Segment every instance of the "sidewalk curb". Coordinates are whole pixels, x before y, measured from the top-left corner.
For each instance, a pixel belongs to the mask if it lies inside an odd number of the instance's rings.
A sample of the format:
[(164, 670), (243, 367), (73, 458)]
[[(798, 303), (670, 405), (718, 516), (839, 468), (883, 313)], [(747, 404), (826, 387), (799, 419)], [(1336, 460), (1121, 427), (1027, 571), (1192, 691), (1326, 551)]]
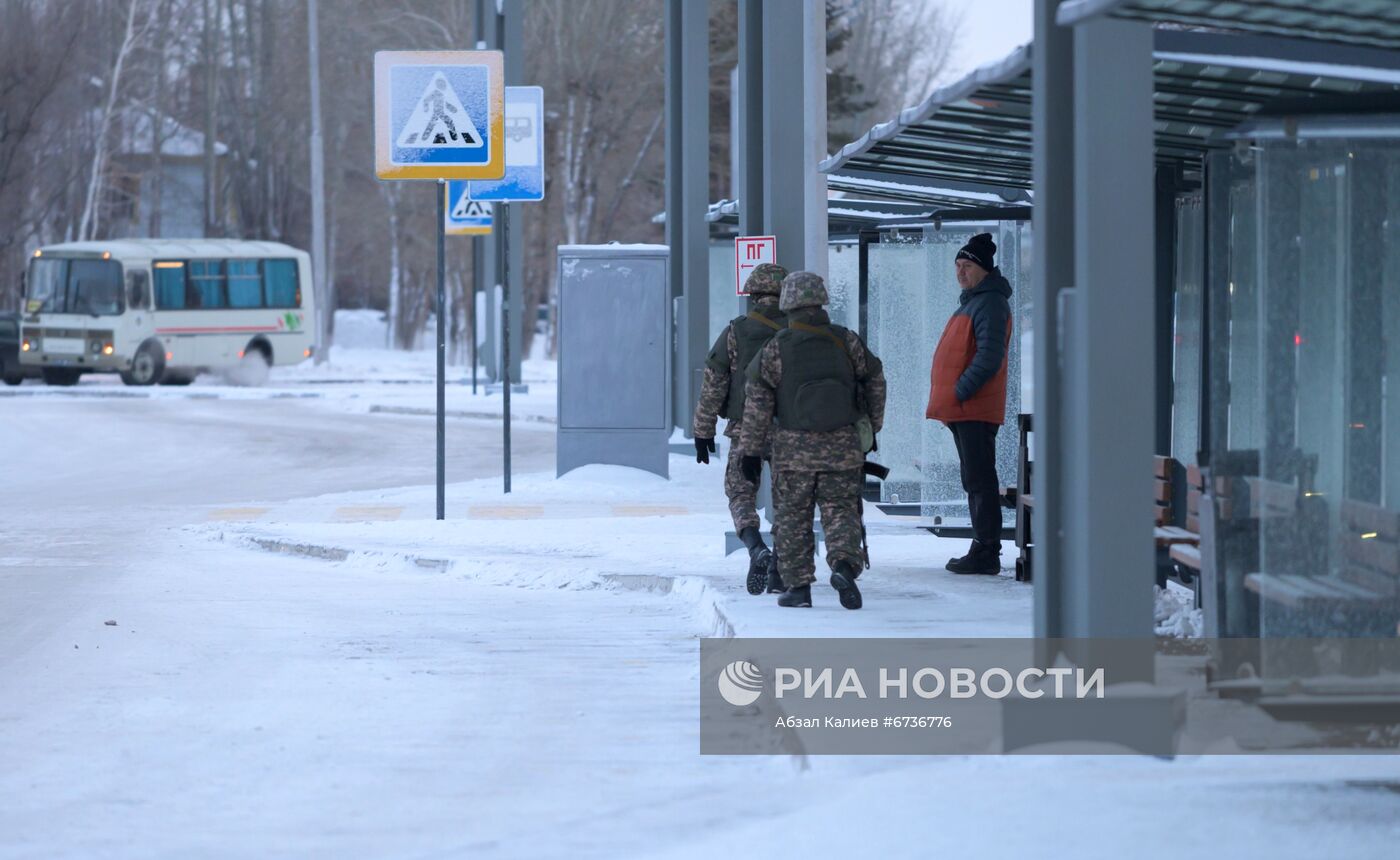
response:
[[(605, 584), (627, 591), (644, 591), (687, 598), (692, 610), (713, 638), (736, 638), (738, 634), (733, 623), (723, 609), (710, 583), (701, 577), (647, 574), (601, 573), (597, 578)], [(240, 542), (253, 549), (323, 561), (344, 562), (353, 558), (370, 559), (400, 559), (423, 569), (446, 572), (455, 567), (455, 560), (412, 555), (350, 550), (340, 547), (250, 535), (229, 535), (221, 531), (216, 539)], [(786, 730), (784, 745), (798, 770), (811, 769), (807, 754), (795, 730)]]
[[(432, 417), (436, 415), (436, 410), (431, 408), (374, 404), (369, 407), (370, 414), (382, 414)], [(444, 416), (454, 418), (493, 420), (501, 420), (501, 413), (459, 410), (444, 410)], [(547, 416), (512, 413), (512, 422), (532, 422), (553, 425), (557, 424), (556, 419)]]

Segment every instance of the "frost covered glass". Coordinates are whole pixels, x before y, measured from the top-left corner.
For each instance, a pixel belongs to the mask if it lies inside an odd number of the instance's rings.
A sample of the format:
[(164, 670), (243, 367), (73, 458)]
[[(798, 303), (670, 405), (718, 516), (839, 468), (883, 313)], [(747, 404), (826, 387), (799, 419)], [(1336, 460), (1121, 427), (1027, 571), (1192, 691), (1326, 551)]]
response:
[[(955, 253), (977, 232), (992, 232), (998, 245), (997, 264), (1011, 285), (1013, 330), (1024, 322), (1020, 296), (1026, 287), (1020, 250), (1023, 226), (1013, 222), (999, 224), (944, 224), (940, 230), (930, 226), (918, 232), (882, 233), (880, 244), (870, 246), (869, 344), (884, 363), (889, 395), (876, 459), (891, 469), (890, 477), (882, 485), (882, 502), (918, 503), (921, 516), (966, 519), (968, 514), (956, 450), (950, 432), (942, 423), (926, 419), (932, 357), (947, 320), (957, 308), (960, 290), (955, 277)], [(997, 469), (1001, 485), (1013, 484), (1016, 473), (1016, 415), (1020, 411), (1022, 337), (1014, 330), (1008, 353), (1007, 417), (997, 438)]]
[(1173, 331), (1173, 389), (1171, 455), (1182, 464), (1196, 464), (1200, 440), (1199, 429), (1200, 399), (1202, 292), (1204, 222), (1201, 198), (1197, 195), (1178, 198), (1176, 210), (1176, 253), (1174, 269), (1175, 289)]
[[(1395, 636), (1400, 614), (1400, 360), (1400, 232), (1400, 142), (1375, 139), (1266, 141), (1235, 162), (1230, 201), (1228, 372), (1229, 450), (1217, 452), (1219, 472), (1238, 474), (1220, 540), (1225, 568), (1238, 572), (1242, 591), (1228, 596), (1249, 609), (1233, 614), (1232, 623), (1268, 638), (1315, 636)], [(1261, 666), (1265, 675), (1289, 675), (1309, 671), (1305, 661)]]

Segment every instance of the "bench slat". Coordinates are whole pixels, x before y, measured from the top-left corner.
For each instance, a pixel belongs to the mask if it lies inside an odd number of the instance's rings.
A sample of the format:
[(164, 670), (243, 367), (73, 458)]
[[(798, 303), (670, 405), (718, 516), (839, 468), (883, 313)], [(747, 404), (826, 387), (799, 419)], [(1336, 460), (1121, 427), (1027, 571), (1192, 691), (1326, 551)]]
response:
[(1354, 533), (1345, 535), (1342, 540), (1346, 557), (1352, 561), (1394, 575), (1400, 575), (1400, 544), (1384, 541), (1378, 538), (1363, 539), (1359, 534)]
[(1169, 481), (1161, 480), (1154, 480), (1154, 497), (1157, 502), (1163, 503), (1170, 502), (1172, 495), (1172, 488)]
[(1367, 568), (1354, 566), (1350, 566), (1342, 570), (1341, 577), (1347, 581), (1368, 589), (1383, 597), (1395, 598), (1400, 595), (1400, 577), (1396, 577)]
[(1169, 554), (1170, 559), (1196, 571), (1201, 571), (1201, 553), (1198, 546), (1184, 543), (1178, 543), (1171, 546)]
[(1305, 594), (1298, 589), (1278, 576), (1261, 573), (1250, 573), (1245, 578), (1245, 585), (1247, 589), (1259, 594), (1261, 600), (1269, 600), (1292, 606), (1301, 606), (1305, 598)]
[(1360, 533), (1376, 532), (1381, 540), (1393, 542), (1400, 541), (1400, 511), (1394, 511), (1372, 504), (1348, 499), (1343, 501), (1340, 507), (1340, 512), (1343, 523), (1351, 530)]
[(1199, 466), (1195, 464), (1191, 464), (1186, 467), (1186, 474), (1188, 486), (1192, 488), (1200, 489), (1204, 487), (1203, 477), (1202, 472)]

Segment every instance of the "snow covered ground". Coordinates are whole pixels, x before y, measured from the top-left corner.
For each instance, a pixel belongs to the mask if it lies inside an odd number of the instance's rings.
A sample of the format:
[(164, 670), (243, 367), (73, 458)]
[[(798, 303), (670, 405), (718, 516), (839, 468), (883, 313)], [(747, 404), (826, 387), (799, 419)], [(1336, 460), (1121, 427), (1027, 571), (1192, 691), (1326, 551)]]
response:
[[(784, 610), (742, 591), (742, 556), (723, 557), (722, 467), (673, 456), (671, 481), (613, 467), (590, 467), (553, 479), (553, 427), (542, 419), (515, 423), (515, 492), (500, 493), (500, 422), (460, 416), (450, 423), (448, 522), (433, 521), (432, 421), (373, 405), (432, 406), (431, 362), (368, 350), (333, 356), (330, 367), (277, 371), (266, 389), (237, 389), (206, 380), (137, 400), (101, 396), (112, 384), (94, 381), (67, 395), (27, 384), (0, 401), (0, 473), (0, 857), (489, 856), (756, 856), (1391, 857), (1400, 835), (1400, 768), (1393, 757), (1128, 758), (699, 757), (697, 637), (708, 635), (932, 636), (1021, 635), (1030, 631), (1030, 589), (1009, 576), (963, 579), (941, 569), (963, 547), (872, 511), (866, 610), (846, 613), (822, 584), (813, 611)], [(552, 376), (527, 366), (527, 378), (541, 419), (553, 417)], [(1192, 623), (1173, 592), (1158, 599), (1159, 625)], [(468, 389), (456, 402), (465, 414), (500, 401)]]

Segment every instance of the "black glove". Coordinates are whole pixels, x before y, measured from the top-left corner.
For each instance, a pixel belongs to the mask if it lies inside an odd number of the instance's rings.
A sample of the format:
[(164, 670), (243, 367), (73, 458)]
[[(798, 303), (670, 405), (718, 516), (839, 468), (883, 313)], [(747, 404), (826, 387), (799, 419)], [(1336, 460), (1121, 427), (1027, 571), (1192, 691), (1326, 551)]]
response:
[(751, 483), (757, 484), (760, 480), (762, 468), (762, 458), (758, 456), (746, 455), (741, 458), (741, 470), (744, 477)]
[(709, 454), (716, 452), (716, 446), (713, 438), (707, 438), (695, 437), (694, 442), (696, 450), (696, 457), (697, 463), (708, 464), (710, 460)]

